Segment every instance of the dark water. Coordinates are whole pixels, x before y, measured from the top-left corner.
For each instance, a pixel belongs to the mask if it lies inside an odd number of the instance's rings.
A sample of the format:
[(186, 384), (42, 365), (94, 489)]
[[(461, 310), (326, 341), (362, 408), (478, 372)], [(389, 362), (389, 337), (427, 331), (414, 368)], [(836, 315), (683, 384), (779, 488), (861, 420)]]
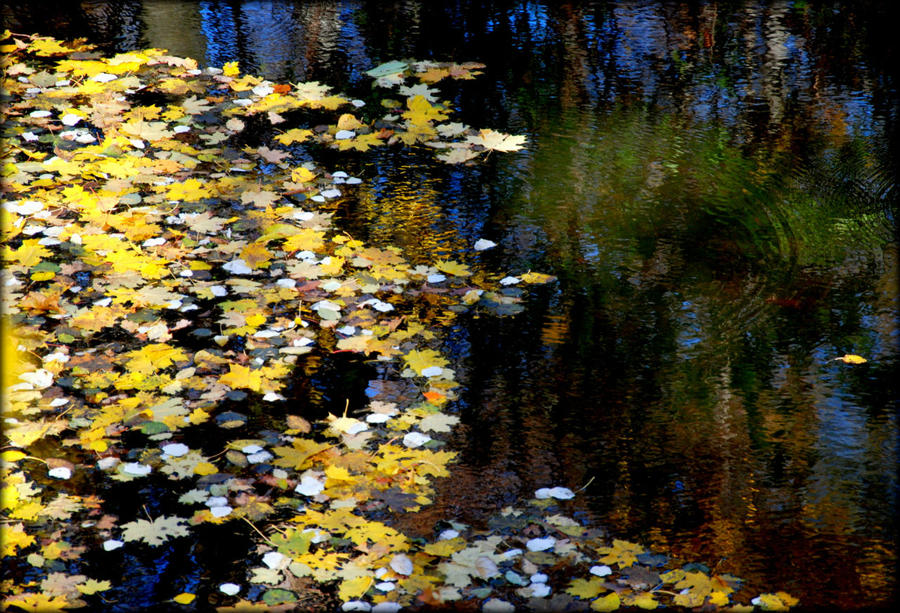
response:
[[(454, 436), (464, 461), (442, 487), (436, 513), (473, 521), (546, 485), (583, 486), (584, 513), (616, 534), (747, 579), (759, 591), (787, 590), (807, 605), (847, 608), (885, 604), (896, 596), (898, 249), (896, 238), (898, 113), (894, 16), (883, 3), (725, 2), (532, 3), (164, 2), (20, 3), (3, 10), (11, 30), (86, 37), (113, 52), (153, 45), (215, 65), (239, 59), (242, 70), (278, 81), (323, 81), (359, 97), (372, 96), (364, 71), (386, 60), (405, 58), (485, 62), (485, 75), (444, 88), (464, 123), (528, 135), (528, 149), (470, 168), (438, 166), (425, 156), (382, 150), (340, 161), (366, 179), (355, 200), (344, 202), (337, 215), (356, 238), (401, 246), (415, 262), (450, 256), (502, 271), (538, 270), (559, 276), (558, 283), (532, 290), (518, 316), (468, 316), (447, 329), (446, 344), (465, 387), (458, 405), (464, 424)], [(483, 236), (500, 247), (474, 256), (470, 246)], [(870, 360), (854, 367), (833, 359), (848, 352)], [(317, 384), (326, 397), (331, 376), (326, 373)]]

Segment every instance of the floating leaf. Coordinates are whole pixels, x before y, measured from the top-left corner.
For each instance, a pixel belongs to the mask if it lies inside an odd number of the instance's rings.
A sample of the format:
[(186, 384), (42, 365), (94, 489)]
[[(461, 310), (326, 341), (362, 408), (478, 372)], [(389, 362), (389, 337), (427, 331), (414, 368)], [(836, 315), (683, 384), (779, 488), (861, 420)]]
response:
[(189, 530), (185, 519), (173, 516), (166, 517), (162, 516), (150, 521), (140, 519), (121, 525), (123, 532), (122, 538), (127, 542), (142, 541), (151, 546), (157, 546), (169, 539), (189, 535)]
[(850, 364), (860, 364), (865, 363), (869, 360), (861, 356), (853, 354), (845, 354), (845, 355), (834, 359), (839, 360), (845, 363)]

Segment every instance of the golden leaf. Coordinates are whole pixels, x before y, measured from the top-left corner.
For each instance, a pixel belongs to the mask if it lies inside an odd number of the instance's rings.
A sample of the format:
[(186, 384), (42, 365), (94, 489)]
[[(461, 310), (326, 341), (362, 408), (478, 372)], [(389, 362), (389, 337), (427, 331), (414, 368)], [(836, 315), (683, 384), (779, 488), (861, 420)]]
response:
[(607, 591), (607, 589), (604, 585), (605, 581), (600, 577), (593, 577), (589, 579), (574, 579), (565, 591), (569, 594), (584, 599), (591, 599), (597, 596), (602, 592)]
[(869, 360), (861, 356), (853, 354), (845, 354), (845, 355), (834, 359), (839, 360), (845, 363), (850, 364), (860, 364), (865, 363)]

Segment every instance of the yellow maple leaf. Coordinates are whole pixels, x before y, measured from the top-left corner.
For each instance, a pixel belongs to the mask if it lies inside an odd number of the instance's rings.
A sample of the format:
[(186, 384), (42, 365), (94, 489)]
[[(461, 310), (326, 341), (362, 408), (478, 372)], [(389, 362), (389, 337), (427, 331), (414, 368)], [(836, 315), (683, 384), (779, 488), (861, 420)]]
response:
[(460, 537), (454, 537), (456, 538), (442, 540), (434, 543), (426, 544), (423, 548), (423, 550), (426, 554), (445, 557), (460, 551), (466, 547), (466, 543), (464, 539)]
[(229, 372), (223, 375), (219, 378), (219, 382), (234, 389), (243, 388), (259, 392), (261, 388), (262, 379), (261, 374), (257, 371), (251, 370), (249, 367), (237, 364), (229, 364)]
[(442, 260), (435, 263), (435, 267), (439, 270), (448, 274), (462, 277), (471, 275), (471, 272), (466, 265), (453, 261), (446, 261)]
[(222, 67), (223, 72), (224, 76), (230, 77), (234, 77), (238, 76), (240, 72), (239, 65), (239, 61), (233, 61), (231, 62), (226, 62)]
[(612, 547), (606, 547), (598, 548), (597, 552), (605, 555), (599, 559), (602, 564), (617, 564), (621, 569), (637, 563), (637, 556), (645, 552), (644, 548), (636, 544), (614, 538)]
[(434, 106), (422, 95), (416, 95), (407, 99), (407, 104), (408, 110), (401, 115), (413, 125), (421, 125), (430, 124), (432, 120), (440, 121), (446, 119), (448, 116), (444, 111)]
[(166, 368), (177, 362), (189, 360), (183, 349), (174, 347), (164, 343), (148, 344), (139, 350), (131, 351), (124, 355), (131, 357), (125, 364), (126, 369), (147, 374)]
[(358, 598), (364, 594), (374, 582), (373, 577), (366, 575), (342, 581), (338, 589), (338, 597), (344, 602)]
[(422, 371), (431, 367), (445, 367), (450, 363), (436, 351), (429, 349), (413, 350), (403, 356), (407, 366), (419, 375), (422, 375)]
[(322, 274), (328, 276), (334, 276), (340, 273), (345, 262), (345, 258), (337, 256), (331, 256), (320, 262), (320, 269)]
[(522, 135), (510, 135), (488, 129), (481, 129), (477, 135), (468, 137), (466, 142), (472, 144), (481, 146), (488, 150), (506, 152), (520, 150), (526, 141), (526, 137)]
[(600, 577), (593, 577), (589, 579), (574, 579), (565, 591), (569, 594), (584, 599), (591, 599), (597, 596), (602, 592), (607, 591), (607, 589), (604, 585), (605, 581)]
[(255, 242), (248, 245), (241, 250), (240, 254), (240, 258), (244, 260), (249, 267), (254, 269), (263, 268), (268, 268), (270, 260), (272, 259), (273, 255), (261, 242)]
[(14, 606), (24, 611), (38, 613), (50, 611), (59, 611), (72, 607), (72, 605), (65, 596), (51, 596), (41, 593), (24, 593), (5, 598), (2, 603), (2, 607), (4, 610), (10, 606)]
[(86, 595), (90, 595), (111, 589), (112, 585), (109, 581), (105, 580), (100, 581), (93, 579), (88, 579), (86, 582), (76, 585), (76, 589), (81, 593)]
[(753, 603), (765, 610), (770, 611), (787, 611), (789, 608), (798, 604), (799, 600), (785, 592), (777, 592), (775, 593), (768, 593), (762, 594), (757, 598), (753, 599)]
[(34, 543), (35, 539), (34, 535), (26, 534), (23, 523), (13, 524), (1, 523), (0, 528), (0, 546), (3, 557), (16, 555), (18, 550), (29, 546)]
[(541, 284), (556, 280), (555, 276), (542, 273), (532, 272), (528, 272), (523, 274), (519, 277), (523, 282), (531, 284)]
[(194, 473), (199, 475), (204, 476), (210, 475), (218, 473), (217, 467), (213, 464), (209, 462), (199, 462), (194, 466), (193, 471)]
[(303, 228), (297, 233), (287, 238), (284, 242), (282, 247), (285, 251), (290, 252), (307, 250), (314, 252), (320, 251), (324, 246), (324, 232), (307, 228)]
[(212, 196), (209, 186), (196, 179), (191, 178), (181, 183), (172, 184), (169, 188), (166, 194), (166, 198), (170, 200), (189, 201), (195, 201)]
[(385, 141), (379, 138), (376, 132), (375, 133), (362, 134), (350, 139), (335, 140), (335, 144), (339, 150), (344, 151), (352, 149), (363, 152), (368, 151), (371, 146), (377, 146), (385, 144)]
[(40, 239), (27, 239), (22, 241), (22, 244), (17, 249), (10, 249), (4, 245), (3, 260), (13, 263), (18, 263), (28, 267), (34, 266), (41, 262), (43, 259), (53, 254), (44, 246), (39, 244)]
[(655, 598), (653, 592), (642, 592), (635, 594), (631, 594), (624, 599), (624, 604), (628, 606), (632, 606), (647, 610), (652, 610), (657, 608), (660, 603)]
[(309, 439), (302, 438), (298, 438), (292, 441), (292, 447), (277, 447), (273, 448), (273, 452), (279, 456), (272, 463), (277, 466), (288, 467), (297, 470), (302, 470), (309, 464), (312, 457), (332, 447), (331, 444), (323, 443), (319, 443)]
[(621, 606), (621, 601), (619, 596), (615, 591), (591, 602), (590, 608), (595, 611), (602, 612), (607, 612), (614, 611)]

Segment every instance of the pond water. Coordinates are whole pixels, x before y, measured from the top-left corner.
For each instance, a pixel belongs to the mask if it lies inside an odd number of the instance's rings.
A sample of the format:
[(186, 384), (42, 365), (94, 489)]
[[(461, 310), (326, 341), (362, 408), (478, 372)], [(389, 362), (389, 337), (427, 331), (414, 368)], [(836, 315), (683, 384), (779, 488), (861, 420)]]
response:
[[(456, 407), (464, 422), (452, 437), (462, 461), (441, 485), (434, 515), (474, 522), (543, 486), (562, 485), (580, 490), (584, 517), (625, 538), (740, 576), (764, 591), (786, 590), (811, 607), (878, 605), (890, 601), (896, 590), (898, 279), (896, 230), (898, 87), (888, 67), (898, 60), (889, 19), (876, 2), (813, 6), (802, 2), (616, 3), (458, 2), (448, 6), (422, 2), (144, 2), (33, 3), (3, 8), (10, 30), (85, 37), (113, 52), (153, 45), (213, 66), (238, 59), (243, 71), (281, 82), (318, 80), (364, 99), (371, 95), (365, 71), (385, 61), (404, 58), (484, 62), (484, 74), (446, 90), (462, 122), (528, 136), (527, 148), (474, 167), (448, 167), (412, 154), (387, 150), (340, 160), (366, 181), (354, 197), (340, 202), (336, 217), (351, 235), (375, 244), (400, 246), (415, 263), (453, 256), (493, 270), (535, 270), (556, 275), (559, 282), (531, 291), (518, 314), (466, 316), (447, 326), (445, 345), (464, 387)], [(347, 382), (328, 372), (315, 382), (324, 396)], [(480, 237), (499, 245), (473, 257), (471, 246)], [(869, 361), (855, 366), (834, 360), (855, 353)]]

